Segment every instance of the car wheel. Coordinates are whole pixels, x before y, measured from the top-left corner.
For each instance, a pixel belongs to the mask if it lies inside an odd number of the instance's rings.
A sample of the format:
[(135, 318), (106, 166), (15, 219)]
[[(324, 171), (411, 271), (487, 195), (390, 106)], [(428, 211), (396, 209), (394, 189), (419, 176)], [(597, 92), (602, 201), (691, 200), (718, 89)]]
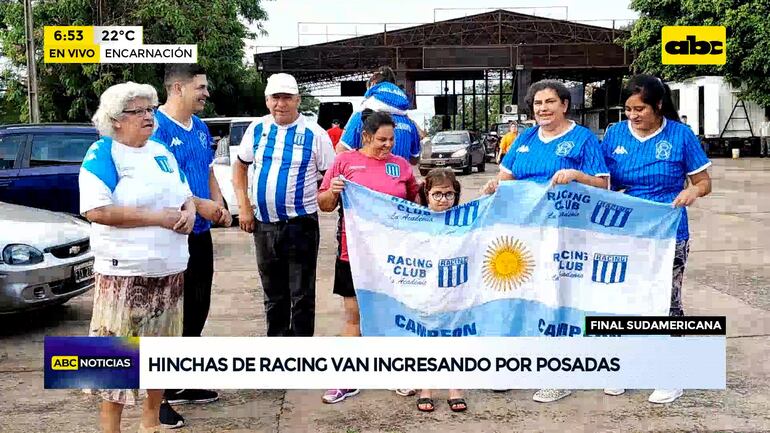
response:
[(472, 167), (474, 167), (470, 164), (472, 163), (471, 158), (469, 155), (468, 158), (466, 162), (466, 166), (463, 168), (462, 173), (465, 175), (470, 175), (472, 172)]

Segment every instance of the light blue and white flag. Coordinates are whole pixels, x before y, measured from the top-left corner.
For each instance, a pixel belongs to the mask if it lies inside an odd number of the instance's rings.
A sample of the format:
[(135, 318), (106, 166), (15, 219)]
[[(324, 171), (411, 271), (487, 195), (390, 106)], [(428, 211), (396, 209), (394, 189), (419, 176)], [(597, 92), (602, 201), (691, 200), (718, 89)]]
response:
[(681, 213), (679, 209), (576, 183), (554, 187), (522, 181), (501, 182), (496, 193), (440, 213), (392, 196), (383, 195), (349, 181), (343, 196), (349, 256), (361, 314), (361, 328), (363, 336), (582, 336), (585, 315), (667, 315), (669, 310), (676, 231)]

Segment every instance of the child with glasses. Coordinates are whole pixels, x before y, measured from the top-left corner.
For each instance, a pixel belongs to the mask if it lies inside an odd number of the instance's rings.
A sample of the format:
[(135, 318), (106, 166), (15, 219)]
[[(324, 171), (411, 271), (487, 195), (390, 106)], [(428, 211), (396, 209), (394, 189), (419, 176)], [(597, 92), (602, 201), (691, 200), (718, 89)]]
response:
[[(419, 192), (422, 203), (425, 203), (431, 211), (440, 212), (446, 211), (459, 204), (460, 198), (461, 186), (452, 169), (444, 168), (437, 168), (431, 170), (426, 176)], [(467, 410), (467, 405), (463, 397), (462, 390), (454, 389), (450, 389), (448, 402), (450, 409), (454, 412), (461, 412)], [(417, 409), (424, 412), (431, 412), (435, 409), (434, 402), (432, 398), (432, 390), (428, 389), (423, 389), (420, 393), (417, 402)]]

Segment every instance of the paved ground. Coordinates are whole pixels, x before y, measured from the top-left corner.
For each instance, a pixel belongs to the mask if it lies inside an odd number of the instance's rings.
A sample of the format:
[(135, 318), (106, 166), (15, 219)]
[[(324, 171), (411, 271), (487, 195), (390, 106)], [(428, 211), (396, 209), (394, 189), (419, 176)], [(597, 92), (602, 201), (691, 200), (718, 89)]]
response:
[[(688, 314), (728, 315), (727, 391), (689, 391), (674, 404), (662, 407), (645, 402), (649, 391), (633, 391), (619, 397), (609, 397), (598, 391), (580, 391), (555, 404), (545, 405), (532, 402), (530, 389), (497, 394), (486, 391), (468, 392), (469, 411), (464, 414), (452, 414), (444, 403), (432, 414), (417, 413), (414, 398), (401, 398), (388, 391), (364, 391), (360, 396), (338, 405), (323, 405), (320, 400), (321, 391), (224, 391), (221, 401), (210, 405), (179, 407), (189, 423), (181, 432), (401, 432), (604, 431), (770, 431), (770, 327), (770, 256), (770, 159), (745, 159), (737, 160), (716, 160), (711, 172), (714, 179), (714, 194), (696, 203), (691, 212), (692, 248), (685, 279), (684, 300)], [(44, 335), (84, 335), (91, 315), (91, 297), (90, 293), (59, 308), (39, 313), (0, 318), (0, 432), (98, 432), (96, 402), (75, 391), (46, 391), (42, 389), (42, 343)], [(205, 334), (212, 336), (264, 336), (264, 317), (251, 239), (234, 228), (215, 230), (216, 269), (213, 304)], [(317, 334), (338, 335), (342, 301), (331, 294), (335, 242), (334, 237), (335, 215), (327, 214), (322, 217), (322, 238), (319, 262)], [(480, 186), (498, 170), (490, 164), (486, 173), (462, 177), (466, 200), (472, 198)], [(136, 432), (139, 409), (127, 410), (124, 431)]]

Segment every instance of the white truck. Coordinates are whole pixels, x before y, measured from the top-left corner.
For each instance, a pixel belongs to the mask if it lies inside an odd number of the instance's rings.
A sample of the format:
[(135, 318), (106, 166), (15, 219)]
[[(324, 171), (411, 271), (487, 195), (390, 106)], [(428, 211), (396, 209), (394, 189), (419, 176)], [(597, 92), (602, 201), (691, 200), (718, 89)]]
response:
[(680, 116), (687, 116), (686, 122), (701, 140), (707, 153), (714, 156), (729, 156), (732, 149), (739, 148), (742, 156), (758, 155), (759, 151), (759, 128), (767, 111), (758, 104), (740, 99), (738, 90), (720, 76), (699, 76), (679, 82), (669, 83), (673, 99)]

